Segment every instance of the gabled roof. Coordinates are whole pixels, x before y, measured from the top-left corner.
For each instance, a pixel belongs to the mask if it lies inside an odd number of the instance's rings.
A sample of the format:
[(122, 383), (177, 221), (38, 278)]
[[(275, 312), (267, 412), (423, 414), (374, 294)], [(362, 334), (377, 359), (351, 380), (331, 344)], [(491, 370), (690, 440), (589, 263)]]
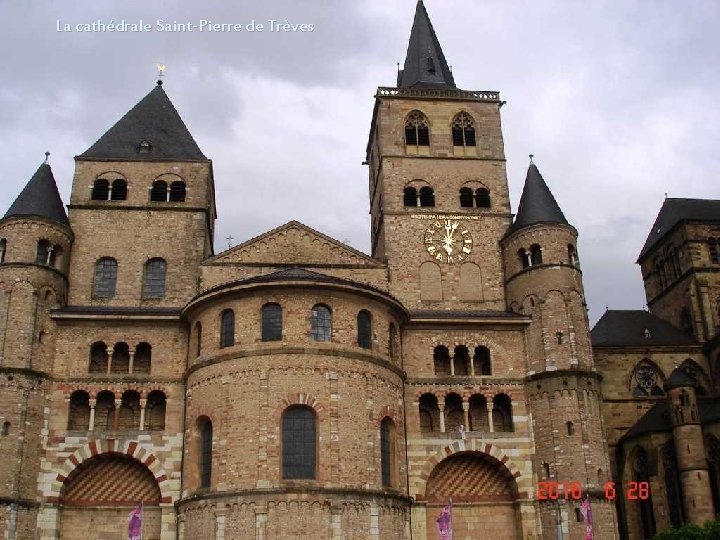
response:
[(639, 346), (643, 347), (662, 346), (700, 346), (696, 340), (668, 322), (644, 310), (607, 310), (593, 328), (591, 332), (592, 346)]
[(541, 223), (555, 223), (568, 224), (567, 220), (535, 164), (531, 163), (528, 169), (524, 186), (515, 220), (508, 230), (508, 235), (515, 231), (528, 226)]
[(43, 162), (37, 170), (5, 214), (3, 219), (18, 216), (36, 216), (48, 219), (67, 226), (69, 221), (51, 169), (49, 164)]
[[(195, 141), (175, 108), (162, 87), (161, 80), (156, 86), (88, 149), (78, 158), (95, 159), (142, 160), (207, 160)], [(141, 143), (149, 143), (148, 151), (141, 151)]]
[(456, 88), (453, 77), (422, 0), (418, 0), (403, 70), (398, 75), (397, 86), (401, 88), (420, 86), (433, 86), (451, 88)]
[(656, 402), (622, 437), (622, 439), (628, 439), (651, 433), (664, 432), (671, 431), (672, 425), (668, 404), (666, 400)]
[(682, 221), (714, 221), (720, 223), (720, 200), (673, 198), (666, 198), (660, 210), (653, 226), (638, 257), (639, 263), (655, 245), (662, 238), (678, 223)]

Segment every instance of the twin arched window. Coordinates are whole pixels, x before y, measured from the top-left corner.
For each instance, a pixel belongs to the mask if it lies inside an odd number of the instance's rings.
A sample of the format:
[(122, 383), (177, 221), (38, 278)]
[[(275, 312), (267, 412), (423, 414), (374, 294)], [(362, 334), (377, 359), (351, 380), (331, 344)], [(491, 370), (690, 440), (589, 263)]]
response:
[(167, 265), (164, 259), (158, 258), (153, 258), (146, 262), (144, 270), (143, 282), (142, 299), (162, 298), (165, 294), (166, 272)]
[(474, 191), (468, 187), (464, 187), (460, 189), (460, 207), (469, 208), (475, 207), (480, 208), (491, 208), (491, 199), (489, 190), (485, 188), (479, 188)]
[(111, 298), (115, 296), (116, 290), (117, 275), (118, 265), (116, 259), (109, 257), (104, 257), (96, 261), (93, 286), (93, 298)]
[(227, 309), (222, 312), (221, 316), (220, 339), (220, 347), (223, 348), (233, 346), (235, 343), (235, 322), (234, 311), (230, 309)]
[(262, 306), (261, 317), (261, 337), (262, 341), (282, 341), (282, 309), (280, 305), (275, 303), (269, 303)]
[(157, 180), (153, 182), (150, 192), (150, 200), (153, 202), (184, 202), (186, 198), (186, 184), (182, 181), (174, 181), (169, 184), (163, 180)]
[(282, 419), (282, 479), (316, 479), (317, 450), (317, 424), (315, 414), (311, 408), (304, 406), (290, 406), (284, 413)]
[(412, 186), (406, 186), (403, 195), (404, 206), (409, 207), (435, 207), (435, 197), (433, 188), (429, 186), (424, 186), (418, 189)]
[(112, 185), (108, 179), (98, 179), (94, 182), (91, 194), (91, 200), (105, 201), (109, 200), (116, 201), (125, 200), (127, 199), (128, 189), (127, 181), (121, 178), (112, 181)]
[(314, 341), (332, 341), (332, 316), (330, 308), (322, 304), (316, 304), (311, 311), (311, 336)]

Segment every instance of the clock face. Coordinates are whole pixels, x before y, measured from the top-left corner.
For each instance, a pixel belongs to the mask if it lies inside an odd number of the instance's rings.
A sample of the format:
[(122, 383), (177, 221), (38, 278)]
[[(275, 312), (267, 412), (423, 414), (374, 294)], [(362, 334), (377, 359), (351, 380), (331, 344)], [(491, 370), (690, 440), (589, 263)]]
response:
[(454, 263), (464, 261), (472, 250), (473, 241), (470, 233), (464, 225), (460, 221), (448, 219), (441, 219), (433, 222), (424, 233), (424, 242), (427, 251), (435, 260), (446, 263)]

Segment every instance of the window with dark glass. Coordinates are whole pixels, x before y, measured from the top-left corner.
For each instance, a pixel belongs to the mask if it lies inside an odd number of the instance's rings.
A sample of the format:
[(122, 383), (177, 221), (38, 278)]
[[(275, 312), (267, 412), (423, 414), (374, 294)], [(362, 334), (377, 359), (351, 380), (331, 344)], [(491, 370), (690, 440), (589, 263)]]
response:
[(282, 473), (284, 479), (314, 479), (316, 475), (316, 442), (317, 438), (316, 431), (316, 419), (314, 413), (310, 408), (302, 406), (292, 406), (285, 411), (282, 418)]
[(0, 263), (3, 263), (5, 259), (6, 251), (7, 247), (7, 243), (6, 239), (2, 238), (4, 239), (0, 239)]
[(405, 139), (406, 145), (423, 146), (429, 146), (429, 124), (426, 117), (420, 111), (412, 111), (408, 117), (405, 126)]
[(403, 197), (403, 202), (404, 206), (409, 207), (414, 207), (418, 206), (418, 197), (416, 188), (409, 186), (404, 188)]
[(525, 249), (520, 249), (518, 252), (518, 257), (521, 263), (522, 267), (522, 268), (526, 268), (530, 266), (530, 261), (529, 263), (528, 255)]
[(123, 179), (117, 179), (112, 182), (111, 194), (110, 199), (114, 201), (127, 200), (127, 182)]
[(543, 263), (542, 254), (542, 248), (536, 244), (531, 246), (530, 251), (530, 256), (532, 265), (538, 265)]
[(708, 241), (709, 255), (709, 259), (712, 264), (720, 264), (720, 257), (718, 247), (718, 239), (714, 238), (710, 238)]
[(104, 179), (98, 179), (94, 182), (91, 194), (91, 200), (109, 200), (110, 192), (110, 188), (109, 181)]
[(220, 341), (220, 347), (223, 348), (233, 346), (235, 343), (235, 319), (233, 310), (228, 309), (223, 311), (221, 316)]
[(469, 115), (467, 113), (461, 112), (454, 119), (452, 127), (452, 137), (454, 146), (476, 146), (475, 127), (473, 118)]
[(363, 348), (370, 349), (372, 348), (372, 318), (370, 312), (366, 310), (361, 310), (357, 316), (357, 336), (358, 346)]
[(93, 298), (110, 298), (115, 297), (118, 265), (117, 261), (113, 258), (106, 257), (96, 260), (93, 287)]
[(318, 304), (312, 308), (311, 315), (311, 336), (314, 341), (331, 341), (332, 337), (332, 318), (330, 309), (324, 305)]
[(162, 298), (165, 294), (166, 270), (166, 263), (162, 258), (150, 259), (145, 265), (143, 285), (143, 292), (142, 297), (146, 299), (151, 298)]
[(264, 304), (262, 308), (261, 319), (261, 327), (262, 341), (278, 341), (282, 340), (282, 309), (280, 305), (275, 303)]
[(212, 459), (212, 447), (213, 429), (211, 421), (207, 418), (202, 418), (199, 423), (200, 453), (199, 467), (200, 471), (200, 488), (209, 488), (211, 485)]
[(43, 239), (38, 242), (37, 246), (36, 255), (36, 263), (43, 265), (52, 265), (52, 247), (49, 241)]
[(390, 418), (386, 418), (381, 421), (380, 432), (381, 469), (382, 483), (382, 487), (393, 487), (393, 464), (394, 458), (393, 423)]
[(475, 192), (475, 200), (477, 208), (491, 208), (491, 202), (490, 193), (488, 189), (484, 188), (478, 188)]
[(196, 357), (200, 357), (202, 350), (202, 324), (198, 321), (195, 326), (196, 348)]
[(472, 189), (467, 187), (461, 188), (459, 193), (460, 195), (460, 206), (464, 208), (472, 208), (474, 205), (473, 193)]
[(435, 207), (435, 197), (434, 192), (432, 187), (426, 186), (419, 189), (419, 201), (421, 207)]
[(157, 180), (153, 182), (150, 194), (150, 200), (154, 202), (166, 202), (168, 195), (168, 187), (166, 182), (161, 180)]
[(169, 197), (170, 202), (184, 202), (186, 197), (186, 184), (182, 181), (175, 181), (170, 184)]

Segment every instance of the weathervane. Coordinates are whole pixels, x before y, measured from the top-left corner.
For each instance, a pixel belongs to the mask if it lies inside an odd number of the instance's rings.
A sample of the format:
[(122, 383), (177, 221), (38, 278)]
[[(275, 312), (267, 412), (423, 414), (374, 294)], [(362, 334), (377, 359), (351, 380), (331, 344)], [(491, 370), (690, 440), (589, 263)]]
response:
[(156, 67), (158, 71), (158, 84), (162, 84), (162, 78), (166, 69), (166, 65), (164, 64), (156, 63)]
[(45, 159), (44, 163), (47, 164), (49, 163), (49, 159), (50, 153), (51, 152), (47, 151), (45, 153)]
[(529, 154), (530, 162), (530, 164), (534, 164), (533, 163), (534, 154)]

